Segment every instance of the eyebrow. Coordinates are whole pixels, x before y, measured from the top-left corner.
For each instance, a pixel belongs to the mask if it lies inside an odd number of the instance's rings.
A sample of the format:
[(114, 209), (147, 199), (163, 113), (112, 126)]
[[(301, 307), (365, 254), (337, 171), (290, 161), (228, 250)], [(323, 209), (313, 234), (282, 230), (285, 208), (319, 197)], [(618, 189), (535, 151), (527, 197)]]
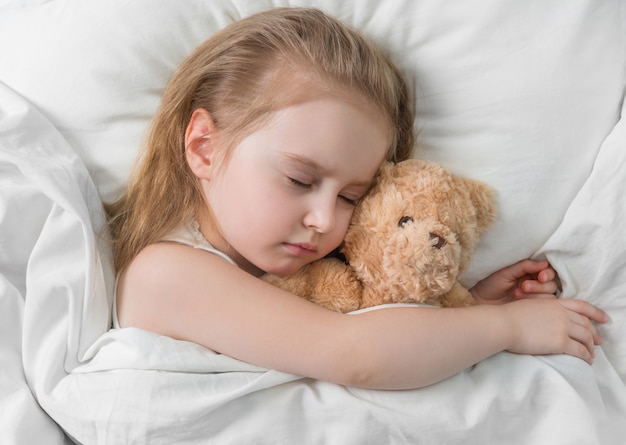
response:
[[(293, 153), (281, 152), (281, 155), (289, 161), (292, 162), (301, 164), (319, 173), (323, 174), (328, 172), (328, 170), (313, 160), (307, 157), (301, 156)], [(350, 184), (354, 186), (369, 188), (372, 184), (372, 180), (367, 180), (365, 181), (356, 181)]]

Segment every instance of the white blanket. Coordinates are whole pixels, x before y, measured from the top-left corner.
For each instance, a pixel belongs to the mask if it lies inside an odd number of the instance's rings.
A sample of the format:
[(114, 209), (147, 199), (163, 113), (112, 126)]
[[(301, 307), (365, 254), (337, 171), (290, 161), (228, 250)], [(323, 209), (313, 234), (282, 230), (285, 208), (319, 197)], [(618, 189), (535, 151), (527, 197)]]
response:
[(28, 102), (0, 84), (0, 357), (3, 375), (0, 384), (0, 444), (69, 443), (61, 429), (80, 443), (210, 443), (361, 444), (365, 443), (462, 444), (619, 444), (626, 435), (626, 295), (626, 241), (623, 235), (626, 140), (623, 122), (619, 124), (601, 149), (595, 168), (555, 234), (543, 249), (562, 276), (566, 297), (579, 293), (607, 309), (614, 322), (603, 329), (607, 343), (597, 348), (594, 366), (568, 356), (537, 357), (500, 353), (438, 384), (412, 391), (377, 391), (349, 388), (252, 366), (194, 345), (135, 329), (108, 330), (114, 279), (100, 201), (85, 167), (63, 137)]

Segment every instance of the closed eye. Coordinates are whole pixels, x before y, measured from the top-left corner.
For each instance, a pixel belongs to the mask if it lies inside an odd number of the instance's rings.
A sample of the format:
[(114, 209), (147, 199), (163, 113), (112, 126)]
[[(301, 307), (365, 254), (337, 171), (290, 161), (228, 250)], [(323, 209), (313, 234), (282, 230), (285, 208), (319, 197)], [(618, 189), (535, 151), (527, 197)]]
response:
[(298, 187), (308, 189), (312, 187), (312, 184), (300, 181), (294, 178), (290, 177), (288, 177), (289, 182), (294, 185)]
[(348, 204), (352, 206), (357, 206), (361, 199), (362, 198), (353, 199), (349, 197), (340, 195), (339, 197)]
[[(304, 182), (300, 180), (296, 179), (292, 177), (287, 177), (288, 181), (293, 185), (299, 188), (306, 190), (310, 190), (314, 187), (314, 183)], [(354, 198), (350, 196), (344, 195), (339, 195), (339, 198), (345, 203), (351, 206), (356, 206), (361, 201), (362, 197)]]

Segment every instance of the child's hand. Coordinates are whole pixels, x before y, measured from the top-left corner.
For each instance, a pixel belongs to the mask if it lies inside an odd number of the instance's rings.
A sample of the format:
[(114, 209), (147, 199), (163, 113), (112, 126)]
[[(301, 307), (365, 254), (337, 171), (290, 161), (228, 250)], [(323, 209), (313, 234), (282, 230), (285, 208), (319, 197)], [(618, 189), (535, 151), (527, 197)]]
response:
[(556, 274), (547, 261), (522, 260), (512, 265), (499, 270), (479, 282), (470, 290), (475, 299), (482, 304), (502, 304), (519, 299), (530, 298), (554, 298), (558, 288)]
[(511, 352), (525, 354), (568, 354), (582, 359), (591, 364), (594, 357), (594, 346), (601, 344), (601, 338), (593, 322), (603, 323), (609, 320), (607, 314), (600, 309), (585, 301), (572, 299), (557, 299), (553, 300), (532, 300), (518, 301), (501, 307), (509, 317), (506, 322), (511, 329), (513, 334), (511, 346), (506, 349)]

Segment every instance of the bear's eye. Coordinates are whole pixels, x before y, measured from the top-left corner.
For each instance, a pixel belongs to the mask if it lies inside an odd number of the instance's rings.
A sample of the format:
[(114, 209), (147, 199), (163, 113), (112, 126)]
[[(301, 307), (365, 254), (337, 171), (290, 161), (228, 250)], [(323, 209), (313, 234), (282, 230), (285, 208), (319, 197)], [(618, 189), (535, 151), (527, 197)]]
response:
[(399, 220), (398, 225), (399, 227), (403, 227), (410, 222), (413, 222), (413, 218), (410, 216), (404, 216)]

